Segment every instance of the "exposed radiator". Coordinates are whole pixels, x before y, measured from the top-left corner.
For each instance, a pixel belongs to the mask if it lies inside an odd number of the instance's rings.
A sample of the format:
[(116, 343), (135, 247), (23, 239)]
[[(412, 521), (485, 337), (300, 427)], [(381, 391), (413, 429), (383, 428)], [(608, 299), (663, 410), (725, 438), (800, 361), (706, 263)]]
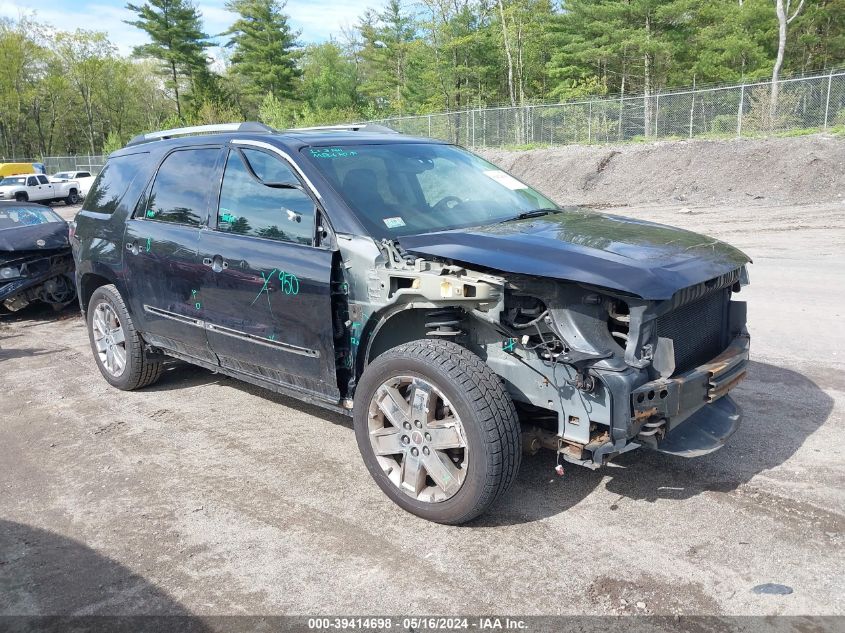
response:
[(728, 290), (724, 289), (709, 294), (700, 299), (680, 307), (658, 318), (656, 324), (658, 336), (672, 339), (674, 344), (676, 373), (681, 373), (707, 362), (722, 352), (727, 344), (726, 338)]

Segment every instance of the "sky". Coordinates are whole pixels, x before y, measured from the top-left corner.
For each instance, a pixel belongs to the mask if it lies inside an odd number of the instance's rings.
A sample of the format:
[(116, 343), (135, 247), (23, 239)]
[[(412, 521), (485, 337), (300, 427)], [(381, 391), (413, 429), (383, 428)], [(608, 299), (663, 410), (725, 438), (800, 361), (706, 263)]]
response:
[[(82, 29), (104, 31), (123, 54), (129, 54), (134, 46), (145, 43), (147, 39), (141, 30), (122, 22), (127, 19), (132, 19), (134, 14), (125, 8), (126, 0), (97, 0), (90, 2), (75, 0), (0, 0), (0, 16), (17, 19), (22, 15), (34, 15), (38, 21), (48, 23), (62, 30)], [(381, 5), (381, 0), (366, 2), (350, 0), (289, 0), (285, 9), (293, 29), (302, 31), (299, 39), (303, 43), (320, 42), (328, 39), (331, 34), (339, 35), (342, 27), (355, 24), (367, 5)], [(226, 30), (236, 17), (224, 8), (225, 0), (194, 1), (202, 14), (206, 33), (216, 35)], [(133, 4), (143, 4), (145, 0), (134, 0)]]

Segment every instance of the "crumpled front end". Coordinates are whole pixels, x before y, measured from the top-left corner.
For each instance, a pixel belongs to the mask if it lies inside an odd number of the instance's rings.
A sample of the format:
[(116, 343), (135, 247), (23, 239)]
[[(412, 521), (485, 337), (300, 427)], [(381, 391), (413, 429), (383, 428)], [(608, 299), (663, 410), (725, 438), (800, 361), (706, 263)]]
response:
[(614, 456), (641, 446), (686, 457), (703, 455), (719, 449), (740, 425), (741, 412), (728, 394), (746, 375), (749, 353), (745, 303), (731, 300), (748, 278), (744, 266), (713, 279), (678, 291), (667, 301), (649, 301), (622, 293), (577, 285), (530, 279), (511, 278), (502, 321), (512, 335), (503, 342), (503, 353), (490, 353), (487, 360), (505, 380), (515, 400), (542, 422), (527, 430), (525, 440), (529, 452), (543, 446), (557, 450), (565, 460), (596, 468)]
[(41, 301), (59, 307), (66, 305), (75, 298), (74, 269), (74, 262), (69, 248), (58, 251), (47, 252), (37, 251), (28, 253), (24, 252), (12, 252), (0, 253), (0, 302), (8, 311), (18, 311), (34, 301)]

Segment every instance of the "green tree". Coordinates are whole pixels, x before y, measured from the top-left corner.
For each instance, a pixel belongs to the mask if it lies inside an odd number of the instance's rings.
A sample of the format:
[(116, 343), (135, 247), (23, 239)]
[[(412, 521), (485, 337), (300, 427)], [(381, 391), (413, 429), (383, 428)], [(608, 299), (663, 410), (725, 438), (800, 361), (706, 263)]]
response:
[(127, 8), (137, 14), (137, 19), (128, 23), (145, 31), (151, 39), (151, 43), (136, 47), (134, 51), (135, 56), (153, 58), (159, 60), (168, 86), (173, 92), (177, 115), (181, 120), (183, 116), (180, 86), (186, 81), (192, 86), (196, 76), (203, 77), (208, 72), (205, 51), (210, 45), (207, 35), (202, 30), (201, 15), (197, 8), (187, 0), (151, 0), (143, 5), (127, 4)]
[(78, 30), (73, 33), (57, 33), (55, 49), (62, 64), (66, 75), (72, 83), (81, 102), (81, 111), (82, 125), (90, 154), (97, 154), (97, 145), (102, 142), (103, 121), (106, 117), (102, 104), (102, 96), (108, 89), (102, 78), (109, 75), (106, 71), (116, 59), (116, 48), (109, 42), (106, 33)]
[(360, 91), (378, 107), (386, 108), (393, 112), (401, 112), (407, 108), (407, 93), (412, 50), (416, 37), (415, 26), (411, 16), (404, 11), (399, 0), (388, 0), (386, 7), (380, 12), (367, 10), (361, 20), (359, 27), (363, 42), (361, 53), (362, 63)]
[(39, 26), (29, 19), (25, 18), (16, 23), (10, 20), (0, 19), (0, 137), (2, 137), (2, 153), (9, 157), (26, 157), (22, 155), (32, 151), (31, 137), (28, 132), (29, 122), (29, 107), (36, 97), (38, 85), (39, 66), (48, 56), (48, 51), (36, 41)]
[(786, 65), (789, 70), (806, 72), (821, 69), (835, 68), (842, 65), (845, 60), (845, 0), (815, 0), (809, 2), (790, 27), (794, 37), (792, 46), (787, 52)]
[(242, 76), (247, 80), (248, 89), (255, 95), (271, 93), (280, 96), (293, 96), (300, 73), (297, 63), (299, 56), (297, 40), (299, 33), (292, 31), (288, 23), (288, 17), (284, 12), (285, 3), (274, 0), (229, 0), (225, 7), (240, 16), (225, 34), (231, 36), (226, 46), (233, 49), (230, 61), (233, 72)]
[(355, 108), (358, 102), (357, 83), (357, 72), (354, 62), (345, 57), (339, 45), (334, 40), (320, 44), (308, 46), (305, 50), (302, 61), (302, 75), (301, 94), (304, 100), (318, 111), (328, 111), (342, 109), (350, 110)]

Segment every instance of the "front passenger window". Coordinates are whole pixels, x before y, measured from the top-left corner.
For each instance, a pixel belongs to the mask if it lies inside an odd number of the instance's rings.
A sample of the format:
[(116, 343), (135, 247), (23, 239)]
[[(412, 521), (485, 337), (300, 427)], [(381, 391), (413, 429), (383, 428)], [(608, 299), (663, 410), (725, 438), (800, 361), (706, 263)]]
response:
[(222, 231), (308, 245), (313, 245), (315, 209), (314, 201), (299, 187), (299, 182), (286, 165), (271, 155), (255, 150), (232, 150), (229, 155), (224, 174), (219, 205), (217, 228)]

